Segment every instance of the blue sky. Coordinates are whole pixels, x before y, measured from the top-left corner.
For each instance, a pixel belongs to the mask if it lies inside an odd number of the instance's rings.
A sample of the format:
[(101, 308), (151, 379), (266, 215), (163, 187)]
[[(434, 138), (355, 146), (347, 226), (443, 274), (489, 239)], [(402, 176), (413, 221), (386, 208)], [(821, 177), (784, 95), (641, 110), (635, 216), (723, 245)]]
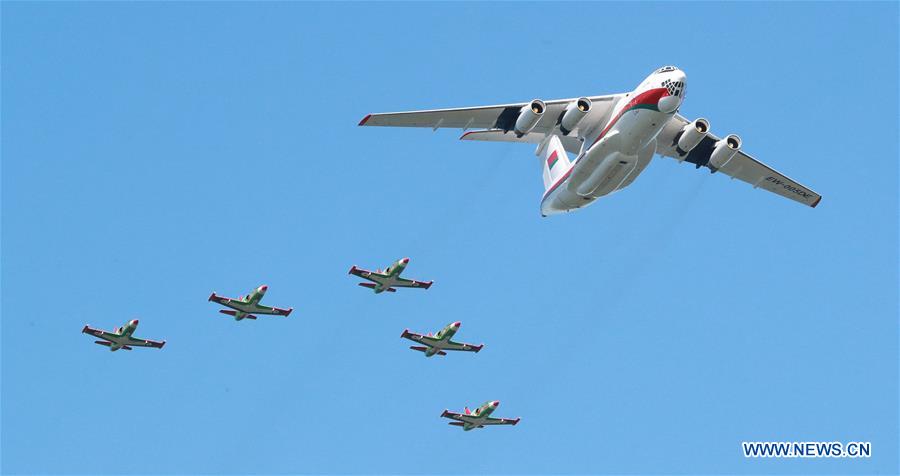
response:
[[(4, 473), (895, 473), (898, 467), (898, 4), (530, 3), (328, 4), (306, 3), (3, 3), (2, 16), (2, 469)], [(365, 113), (593, 95), (631, 90), (654, 68), (675, 63), (689, 75), (684, 115), (707, 117), (718, 134), (739, 133), (747, 151), (825, 196), (816, 210), (659, 156), (627, 190), (566, 216), (540, 218), (541, 173), (531, 146), (459, 142), (457, 132), (356, 127)], [(740, 441), (872, 441), (872, 459), (747, 460), (741, 456)], [(377, 267), (410, 255), (409, 277), (436, 280), (431, 290), (374, 296), (345, 274), (350, 266)], [(288, 319), (228, 320), (205, 300), (211, 291), (236, 296), (266, 282), (271, 287), (263, 303), (296, 308)], [(460, 340), (487, 344), (481, 353), (425, 359), (398, 337), (403, 329), (433, 331), (461, 319)], [(83, 324), (110, 328), (139, 317), (138, 335), (169, 341), (164, 349), (110, 353), (79, 332)], [(438, 417), (443, 409), (477, 405), (490, 398), (503, 401), (497, 415), (523, 418), (518, 426), (463, 433)]]

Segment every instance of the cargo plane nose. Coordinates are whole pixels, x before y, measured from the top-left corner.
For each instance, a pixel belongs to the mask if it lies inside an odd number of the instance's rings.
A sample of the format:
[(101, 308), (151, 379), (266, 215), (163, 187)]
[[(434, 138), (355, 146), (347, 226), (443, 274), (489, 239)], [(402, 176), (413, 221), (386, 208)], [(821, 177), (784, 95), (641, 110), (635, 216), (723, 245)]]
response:
[(666, 73), (661, 86), (666, 89), (665, 95), (660, 98), (657, 105), (660, 112), (667, 113), (675, 112), (679, 108), (683, 101), (686, 87), (686, 75), (680, 70), (676, 69)]

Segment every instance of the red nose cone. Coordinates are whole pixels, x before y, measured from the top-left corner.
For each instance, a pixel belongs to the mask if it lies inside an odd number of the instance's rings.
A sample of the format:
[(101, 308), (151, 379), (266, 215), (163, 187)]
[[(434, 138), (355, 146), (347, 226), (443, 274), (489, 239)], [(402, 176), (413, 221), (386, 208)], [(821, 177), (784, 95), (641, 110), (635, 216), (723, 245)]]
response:
[(460, 327), (461, 323), (462, 322), (458, 321), (453, 323), (453, 327), (457, 328)]
[(131, 324), (137, 325), (139, 322), (140, 321), (136, 319), (131, 321), (133, 323)]
[(491, 404), (495, 407), (499, 406), (500, 402), (501, 401), (496, 401), (492, 402), (493, 403)]
[(259, 288), (264, 292), (267, 291), (268, 287), (267, 285), (263, 285)]
[(404, 258), (400, 261), (404, 264), (408, 264), (409, 260), (408, 256), (407, 258)]

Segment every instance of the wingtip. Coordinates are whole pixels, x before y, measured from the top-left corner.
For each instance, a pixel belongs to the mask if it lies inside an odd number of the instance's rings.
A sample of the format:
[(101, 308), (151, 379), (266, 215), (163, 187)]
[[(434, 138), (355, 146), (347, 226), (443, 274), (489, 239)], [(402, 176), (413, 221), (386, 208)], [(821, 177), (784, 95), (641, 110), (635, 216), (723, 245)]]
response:
[(348, 274), (351, 274), (358, 268), (354, 265), (353, 265), (348, 272)]
[(476, 350), (475, 348), (475, 353), (477, 353), (481, 351), (484, 346), (484, 344), (480, 344), (482, 345), (477, 346)]
[(521, 418), (519, 417), (518, 417), (513, 421), (512, 425), (514, 426), (518, 424)]
[(409, 336), (409, 332), (408, 327), (406, 330), (405, 328), (400, 337), (403, 338), (405, 338), (408, 334)]
[(371, 118), (372, 114), (367, 114), (358, 124), (358, 126), (364, 126), (369, 119)]
[(164, 341), (162, 341), (159, 347), (160, 349), (164, 347), (166, 343), (165, 339)]
[(291, 314), (294, 308), (289, 308), (286, 312), (284, 316), (287, 317)]
[(85, 325), (82, 330), (82, 333), (87, 333), (89, 328), (89, 325)]
[(816, 200), (811, 206), (812, 208), (816, 208), (816, 207), (820, 202), (822, 198), (820, 195)]
[(445, 417), (449, 415), (449, 410), (447, 409), (445, 409), (440, 416), (443, 417)]
[(428, 282), (427, 283), (424, 287), (425, 289), (429, 289), (433, 284), (434, 282), (433, 280)]
[(208, 301), (212, 302), (213, 301), (215, 297), (217, 297), (215, 292), (212, 292), (208, 299)]

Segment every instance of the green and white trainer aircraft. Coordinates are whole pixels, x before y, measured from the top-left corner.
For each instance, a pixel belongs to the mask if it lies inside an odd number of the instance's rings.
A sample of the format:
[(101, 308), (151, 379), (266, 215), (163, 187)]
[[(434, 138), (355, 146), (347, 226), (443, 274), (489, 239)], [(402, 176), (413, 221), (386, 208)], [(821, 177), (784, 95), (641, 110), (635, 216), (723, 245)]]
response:
[(370, 288), (377, 294), (381, 293), (385, 291), (392, 292), (396, 292), (396, 288), (400, 287), (428, 289), (433, 283), (433, 281), (426, 282), (406, 279), (399, 277), (405, 269), (409, 262), (409, 257), (398, 260), (392, 264), (385, 270), (370, 271), (358, 268), (354, 265), (348, 273), (373, 282), (368, 283), (364, 282), (359, 284), (359, 286)]
[(463, 414), (451, 412), (445, 409), (441, 417), (457, 420), (448, 424), (462, 427), (464, 431), (469, 431), (478, 428), (482, 428), (486, 425), (516, 425), (520, 420), (520, 418), (511, 419), (499, 418), (492, 418), (489, 416), (499, 405), (500, 401), (488, 401), (471, 412), (467, 406)]
[(82, 332), (104, 340), (95, 341), (96, 344), (107, 346), (110, 351), (116, 351), (120, 349), (131, 350), (133, 346), (142, 347), (150, 347), (161, 348), (165, 345), (165, 341), (157, 341), (135, 338), (132, 335), (138, 325), (139, 321), (135, 319), (128, 322), (123, 326), (117, 328), (110, 332), (92, 328), (88, 325), (85, 325)]
[(446, 355), (446, 351), (468, 351), (477, 353), (483, 348), (484, 344), (476, 345), (453, 342), (451, 339), (460, 327), (461, 322), (457, 321), (447, 326), (432, 336), (432, 334), (424, 335), (413, 333), (407, 329), (403, 331), (401, 337), (424, 345), (422, 346), (412, 346), (409, 348), (424, 353), (426, 357), (431, 357), (436, 354), (439, 355)]
[(215, 292), (211, 294), (208, 300), (222, 305), (231, 308), (231, 310), (221, 310), (218, 312), (232, 316), (238, 321), (245, 319), (257, 319), (256, 314), (289, 316), (294, 308), (284, 309), (259, 305), (259, 302), (267, 291), (268, 285), (261, 285), (246, 295), (236, 299), (217, 296)]

